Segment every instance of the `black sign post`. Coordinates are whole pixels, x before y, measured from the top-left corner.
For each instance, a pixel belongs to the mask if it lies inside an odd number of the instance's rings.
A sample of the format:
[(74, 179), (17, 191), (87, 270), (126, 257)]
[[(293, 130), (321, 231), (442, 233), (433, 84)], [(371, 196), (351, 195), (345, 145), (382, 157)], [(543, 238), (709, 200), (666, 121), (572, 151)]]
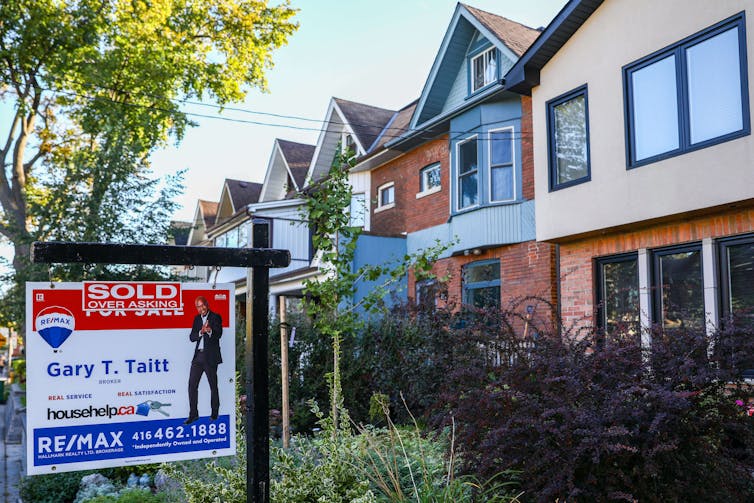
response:
[(32, 244), (31, 258), (33, 263), (89, 263), (151, 265), (189, 265), (243, 267), (252, 269), (253, 300), (247, 298), (247, 302), (252, 302), (252, 340), (247, 342), (246, 348), (251, 348), (251, 354), (246, 357), (247, 425), (247, 503), (269, 503), (269, 377), (268, 373), (269, 293), (269, 268), (287, 267), (290, 263), (290, 252), (286, 250), (276, 250), (267, 248), (269, 241), (269, 225), (256, 221), (253, 230), (252, 248), (229, 248), (101, 243), (53, 242), (36, 242)]

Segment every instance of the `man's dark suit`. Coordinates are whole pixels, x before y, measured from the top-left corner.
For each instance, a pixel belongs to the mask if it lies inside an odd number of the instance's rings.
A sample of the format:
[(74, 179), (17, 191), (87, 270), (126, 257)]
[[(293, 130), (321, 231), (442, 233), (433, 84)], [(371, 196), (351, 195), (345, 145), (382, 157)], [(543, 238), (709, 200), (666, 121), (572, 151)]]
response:
[[(205, 334), (200, 334), (203, 324), (201, 315), (196, 315), (190, 334), (190, 340), (196, 343), (193, 356), (188, 384), (189, 403), (190, 407), (189, 418), (198, 417), (198, 387), (202, 374), (206, 374), (211, 394), (211, 409), (212, 417), (217, 417), (219, 409), (219, 396), (217, 384), (217, 367), (222, 361), (220, 350), (220, 340), (222, 333), (222, 320), (220, 315), (208, 310), (207, 317), (208, 324), (211, 330), (211, 335)], [(199, 339), (203, 337), (203, 350), (199, 350)]]

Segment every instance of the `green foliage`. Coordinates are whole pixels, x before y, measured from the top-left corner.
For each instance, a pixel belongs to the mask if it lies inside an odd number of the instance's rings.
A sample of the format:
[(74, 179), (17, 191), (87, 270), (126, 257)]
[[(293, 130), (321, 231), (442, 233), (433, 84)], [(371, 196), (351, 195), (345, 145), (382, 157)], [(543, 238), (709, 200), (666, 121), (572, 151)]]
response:
[[(242, 101), (249, 88), (266, 89), (265, 71), (272, 66), (271, 53), (285, 43), (298, 26), (290, 20), (295, 12), (286, 1), (279, 6), (269, 6), (266, 0), (131, 0), (82, 0), (68, 3), (52, 0), (22, 0), (3, 3), (0, 13), (0, 100), (11, 104), (11, 111), (0, 119), (5, 138), (0, 139), (0, 165), (7, 166), (0, 177), (0, 235), (13, 243), (16, 287), (7, 294), (4, 322), (22, 323), (23, 281), (47, 279), (46, 268), (29, 264), (29, 244), (36, 240), (126, 241), (147, 243), (164, 240), (179, 179), (167, 179), (163, 185), (151, 178), (149, 157), (157, 148), (182, 139), (192, 122), (181, 109), (180, 99), (210, 98), (221, 104)], [(89, 271), (103, 279), (118, 279), (106, 274), (144, 278), (122, 269)], [(74, 268), (57, 268), (55, 278), (82, 277), (87, 271)]]
[(14, 376), (14, 381), (24, 383), (26, 379), (26, 359), (13, 359), (11, 365)]
[[(331, 167), (326, 177), (316, 183), (306, 196), (306, 212), (309, 225), (313, 230), (312, 243), (328, 273), (326, 278), (321, 280), (307, 280), (304, 285), (306, 311), (313, 321), (313, 328), (319, 335), (330, 339), (332, 343), (332, 370), (327, 376), (329, 382), (332, 418), (337, 424), (339, 411), (344, 409), (341, 363), (344, 339), (351, 342), (362, 322), (357, 315), (357, 309), (362, 308), (369, 312), (375, 311), (384, 305), (383, 299), (408, 272), (412, 267), (420, 280), (429, 277), (432, 264), (450, 244), (437, 243), (435, 247), (409, 255), (392, 264), (382, 265), (367, 265), (354, 269), (354, 259), (361, 228), (350, 226), (350, 206), (352, 194), (349, 178), (349, 172), (354, 163), (353, 152), (342, 153), (339, 145)], [(383, 281), (371, 289), (371, 293), (355, 303), (354, 298), (358, 281)], [(348, 422), (346, 417), (339, 420)]]
[(159, 493), (155, 494), (146, 489), (130, 489), (123, 491), (116, 496), (108, 495), (97, 496), (97, 497), (87, 500), (86, 503), (163, 503), (167, 502), (165, 495)]
[(24, 477), (21, 481), (19, 489), (20, 496), (25, 503), (72, 503), (75, 498), (78, 491), (81, 478), (84, 475), (91, 472), (68, 472), (63, 473), (44, 475), (38, 475), (31, 477)]
[[(359, 464), (359, 440), (353, 436), (350, 428), (345, 421), (335, 422), (332, 417), (327, 417), (313, 404), (313, 412), (319, 420), (323, 430), (311, 438), (295, 437), (291, 449), (273, 448), (271, 455), (272, 462), (271, 473), (271, 501), (278, 503), (303, 503), (315, 501), (338, 503), (371, 503), (376, 501), (368, 480), (355, 469)], [(348, 415), (341, 411), (341, 418)]]

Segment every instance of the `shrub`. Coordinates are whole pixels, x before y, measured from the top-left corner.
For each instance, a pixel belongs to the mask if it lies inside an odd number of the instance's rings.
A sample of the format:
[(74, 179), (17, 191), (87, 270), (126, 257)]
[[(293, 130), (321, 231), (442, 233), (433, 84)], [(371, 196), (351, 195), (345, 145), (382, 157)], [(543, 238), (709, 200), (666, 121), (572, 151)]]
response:
[(510, 468), (521, 471), (523, 489), (540, 501), (741, 501), (754, 499), (753, 473), (754, 424), (744, 411), (748, 395), (739, 370), (747, 355), (754, 354), (754, 333), (732, 327), (709, 338), (703, 329), (652, 330), (650, 347), (642, 347), (637, 332), (627, 327), (611, 335), (588, 333), (539, 334), (523, 341), (512, 320), (523, 318), (515, 313), (492, 310), (474, 311), (464, 326), (454, 330), (460, 352), (444, 395), (459, 426), (459, 442), (463, 449), (466, 470), (486, 477)]
[(20, 497), (27, 503), (69, 503), (73, 502), (79, 489), (81, 477), (87, 473), (93, 472), (69, 472), (44, 475), (36, 475), (32, 477), (26, 477), (22, 478), (19, 489)]

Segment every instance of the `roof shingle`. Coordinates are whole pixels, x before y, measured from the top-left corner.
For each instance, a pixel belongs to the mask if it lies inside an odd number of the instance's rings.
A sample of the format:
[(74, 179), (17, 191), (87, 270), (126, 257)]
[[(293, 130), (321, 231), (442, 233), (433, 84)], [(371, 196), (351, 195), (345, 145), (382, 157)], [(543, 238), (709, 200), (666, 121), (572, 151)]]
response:
[(338, 106), (345, 116), (344, 118), (353, 131), (362, 147), (368, 151), (380, 134), (383, 129), (396, 112), (394, 111), (341, 99), (339, 98), (334, 98)]
[(541, 33), (540, 31), (498, 15), (487, 12), (470, 6), (466, 4), (462, 4), (480, 23), (488, 29), (513, 52), (520, 57)]
[(215, 202), (203, 200), (198, 201), (205, 228), (206, 230), (214, 225), (217, 213), (218, 206), (218, 202)]
[(250, 204), (256, 203), (258, 202), (262, 187), (262, 183), (257, 183), (230, 179), (226, 179), (225, 182), (227, 186), (233, 207), (235, 213)]
[(304, 144), (280, 139), (277, 139), (278, 144), (289, 168), (296, 184), (299, 188), (303, 188), (307, 172), (315, 151), (316, 147), (313, 145)]

